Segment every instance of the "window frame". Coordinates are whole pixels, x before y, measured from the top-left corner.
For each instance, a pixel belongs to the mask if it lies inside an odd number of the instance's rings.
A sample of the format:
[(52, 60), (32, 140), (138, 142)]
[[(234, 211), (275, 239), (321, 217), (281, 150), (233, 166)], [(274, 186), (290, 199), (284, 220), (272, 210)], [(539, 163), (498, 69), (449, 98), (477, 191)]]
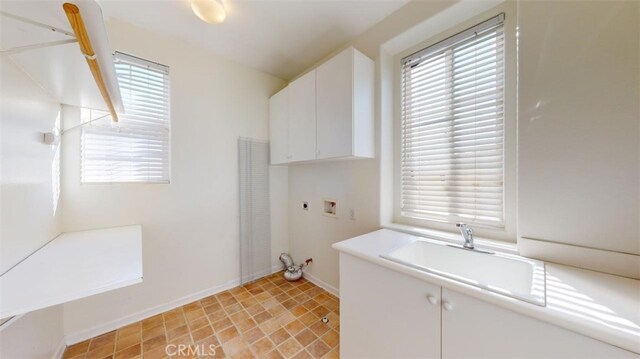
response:
[(505, 69), (504, 90), (505, 94), (504, 110), (503, 199), (504, 227), (499, 228), (477, 224), (472, 224), (474, 231), (479, 237), (512, 242), (516, 242), (516, 222), (517, 218), (516, 207), (516, 201), (517, 111), (516, 107), (517, 85), (517, 57), (516, 10), (514, 4), (506, 3), (453, 26), (393, 56), (394, 79), (393, 104), (394, 108), (393, 135), (393, 222), (397, 224), (419, 227), (438, 231), (457, 232), (456, 224), (443, 220), (418, 218), (402, 215), (401, 178), (402, 132), (402, 60), (408, 56), (430, 47), (504, 13)]
[[(92, 114), (89, 122), (85, 122), (81, 120), (81, 129), (79, 145), (80, 145), (80, 185), (106, 185), (133, 184), (137, 185), (154, 184), (170, 184), (172, 176), (172, 132), (171, 109), (171, 91), (170, 70), (169, 66), (126, 53), (117, 51), (113, 54), (114, 62), (118, 62), (118, 56), (121, 56), (125, 62), (139, 62), (139, 66), (146, 66), (153, 69), (166, 72), (167, 80), (167, 129), (168, 133), (167, 144), (167, 168), (166, 170), (167, 176), (166, 180), (156, 181), (132, 181), (128, 180), (124, 181), (84, 181), (83, 177), (84, 161), (83, 157), (84, 145), (84, 132), (86, 126), (92, 126), (93, 122), (109, 121), (110, 125), (115, 125), (111, 121), (111, 116), (106, 116), (106, 119), (94, 118)], [(109, 114), (103, 111), (92, 109), (86, 109), (92, 112), (95, 111), (105, 114)], [(120, 117), (121, 122), (126, 116), (126, 108), (125, 115)]]

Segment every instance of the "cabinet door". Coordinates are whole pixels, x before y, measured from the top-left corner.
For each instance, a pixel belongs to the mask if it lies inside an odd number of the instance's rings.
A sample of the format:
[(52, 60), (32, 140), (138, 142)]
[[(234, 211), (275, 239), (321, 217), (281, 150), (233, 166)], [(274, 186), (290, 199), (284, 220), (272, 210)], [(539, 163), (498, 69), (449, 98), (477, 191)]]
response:
[(439, 301), (441, 288), (343, 253), (340, 253), (340, 353), (342, 358), (440, 358), (440, 326), (441, 312)]
[(349, 48), (318, 67), (316, 71), (317, 77), (317, 145), (318, 149), (317, 158), (322, 159), (346, 156), (350, 156), (353, 151), (352, 135), (353, 119), (353, 49)]
[(442, 355), (442, 359), (459, 358), (556, 358), (560, 359), (579, 358), (637, 358), (635, 354), (604, 343), (552, 325), (508, 310), (443, 288), (442, 293)]
[(270, 150), (271, 164), (282, 164), (288, 162), (288, 88), (286, 88), (271, 97), (269, 106), (270, 114)]
[(308, 73), (291, 83), (288, 88), (289, 94), (289, 153), (290, 157), (289, 162), (294, 161), (303, 161), (316, 159), (316, 74), (315, 70)]

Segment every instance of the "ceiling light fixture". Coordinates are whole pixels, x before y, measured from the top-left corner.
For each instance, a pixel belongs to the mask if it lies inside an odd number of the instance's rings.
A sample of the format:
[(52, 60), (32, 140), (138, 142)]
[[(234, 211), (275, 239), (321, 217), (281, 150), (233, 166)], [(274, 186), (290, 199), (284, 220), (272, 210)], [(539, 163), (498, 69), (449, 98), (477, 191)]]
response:
[(208, 23), (213, 24), (220, 24), (225, 20), (226, 16), (226, 11), (221, 1), (217, 0), (190, 0), (192, 10), (200, 19)]

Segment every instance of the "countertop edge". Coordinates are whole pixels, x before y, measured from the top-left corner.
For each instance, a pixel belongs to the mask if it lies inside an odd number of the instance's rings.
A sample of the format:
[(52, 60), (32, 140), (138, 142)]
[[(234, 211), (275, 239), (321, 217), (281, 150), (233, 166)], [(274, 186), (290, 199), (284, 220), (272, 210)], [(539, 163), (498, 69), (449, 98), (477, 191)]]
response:
[(383, 258), (362, 252), (345, 245), (344, 241), (333, 244), (332, 248), (342, 253), (367, 261), (430, 283), (435, 284), (484, 301), (527, 316), (539, 320), (543, 321), (619, 348), (635, 353), (640, 355), (640, 337), (611, 329), (577, 317), (553, 311), (546, 307), (539, 306), (495, 293), (476, 287), (402, 265)]

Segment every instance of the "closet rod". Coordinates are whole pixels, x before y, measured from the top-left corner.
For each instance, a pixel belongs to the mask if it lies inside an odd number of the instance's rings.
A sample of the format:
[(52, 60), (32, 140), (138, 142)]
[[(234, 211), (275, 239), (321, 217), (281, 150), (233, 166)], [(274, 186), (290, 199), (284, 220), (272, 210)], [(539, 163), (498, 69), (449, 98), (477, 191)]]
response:
[(106, 85), (94, 51), (83, 20), (78, 7), (71, 3), (64, 3), (63, 8), (78, 41), (81, 51), (85, 58), (102, 96), (114, 121), (118, 122), (118, 117), (113, 104)]

